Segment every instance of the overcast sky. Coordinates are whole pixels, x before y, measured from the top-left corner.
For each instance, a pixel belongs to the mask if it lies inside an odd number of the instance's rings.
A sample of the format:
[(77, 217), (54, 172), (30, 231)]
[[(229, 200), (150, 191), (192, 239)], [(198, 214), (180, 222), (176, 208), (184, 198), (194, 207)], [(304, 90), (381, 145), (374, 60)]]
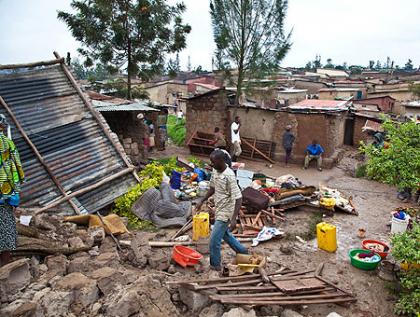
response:
[[(308, 60), (313, 60), (316, 54), (321, 54), (323, 62), (332, 57), (333, 63), (340, 64), (346, 62), (350, 65), (354, 64), (367, 65), (370, 59), (384, 61), (388, 56), (402, 67), (410, 57), (417, 68), (420, 63), (420, 0), (290, 0), (286, 26), (289, 31), (293, 28), (292, 48), (283, 62), (283, 66), (304, 66)], [(29, 62), (54, 58), (52, 52), (56, 49), (63, 57), (67, 51), (75, 53), (78, 46), (63, 22), (57, 20), (57, 10), (69, 10), (71, 0), (0, 0), (0, 64)], [(192, 26), (192, 31), (188, 38), (188, 48), (181, 53), (181, 68), (186, 69), (188, 56), (190, 56), (193, 68), (201, 64), (205, 69), (211, 69), (211, 58), (214, 48), (209, 10), (209, 0), (183, 0), (188, 7), (183, 19)]]

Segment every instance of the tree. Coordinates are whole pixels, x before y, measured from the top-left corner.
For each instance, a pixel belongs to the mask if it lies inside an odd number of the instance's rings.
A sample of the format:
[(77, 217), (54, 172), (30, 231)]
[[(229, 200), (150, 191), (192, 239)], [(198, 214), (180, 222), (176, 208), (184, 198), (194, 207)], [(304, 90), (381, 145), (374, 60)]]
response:
[(169, 59), (166, 69), (167, 74), (172, 78), (175, 78), (180, 71), (180, 63), (179, 54), (176, 54), (176, 58), (174, 59)]
[(373, 69), (374, 68), (375, 62), (374, 60), (370, 60), (369, 63), (369, 69)]
[(411, 59), (408, 59), (408, 61), (405, 65), (404, 69), (408, 71), (412, 71), (414, 69), (413, 64)]
[[(225, 75), (231, 79), (236, 86), (237, 90), (235, 104), (237, 105), (243, 89), (243, 82), (245, 78), (251, 79), (261, 77), (278, 69), (281, 61), (291, 47), (290, 39), (291, 33), (286, 35), (284, 31), (284, 24), (287, 8), (287, 0), (210, 0), (210, 11), (216, 48), (215, 55), (218, 69), (225, 71)], [(237, 69), (237, 78), (235, 82), (229, 71), (233, 66)]]
[(323, 67), (328, 68), (334, 68), (334, 63), (333, 65), (332, 60), (333, 59), (329, 58), (327, 60), (327, 64)]
[(304, 68), (305, 70), (309, 71), (313, 69), (313, 66), (312, 61), (308, 61)]
[(108, 67), (119, 69), (124, 68), (127, 72), (127, 98), (131, 99), (131, 78), (137, 75), (144, 80), (162, 71), (164, 67), (166, 54), (177, 52), (186, 47), (186, 36), (191, 30), (190, 26), (183, 23), (181, 15), (186, 9), (184, 4), (180, 3), (173, 6), (169, 5), (163, 0), (72, 0), (71, 5), (76, 13), (58, 12), (58, 18), (66, 23), (76, 40), (82, 43), (78, 53), (86, 58), (86, 66), (92, 65), (94, 61), (98, 61)]
[(192, 72), (198, 75), (200, 74), (207, 73), (207, 72), (205, 69), (204, 71), (201, 65), (200, 65), (198, 66), (194, 69), (193, 68)]
[(389, 144), (389, 148), (378, 148), (373, 145), (362, 145), (361, 150), (368, 156), (367, 169), (368, 176), (375, 180), (396, 186), (400, 189), (408, 188), (413, 189), (417, 189), (420, 183), (420, 126), (412, 121), (399, 124), (387, 120), (382, 124)]
[(315, 60), (313, 62), (313, 66), (315, 69), (323, 67), (322, 66), (321, 59), (321, 55), (316, 55)]
[(381, 63), (378, 59), (375, 67), (377, 69), (381, 69), (382, 67)]
[(73, 71), (78, 79), (87, 80), (91, 82), (108, 79), (111, 74), (108, 68), (102, 64), (98, 63), (96, 65), (88, 67), (81, 63), (79, 59), (77, 58), (76, 58), (71, 61), (71, 65), (70, 65)]

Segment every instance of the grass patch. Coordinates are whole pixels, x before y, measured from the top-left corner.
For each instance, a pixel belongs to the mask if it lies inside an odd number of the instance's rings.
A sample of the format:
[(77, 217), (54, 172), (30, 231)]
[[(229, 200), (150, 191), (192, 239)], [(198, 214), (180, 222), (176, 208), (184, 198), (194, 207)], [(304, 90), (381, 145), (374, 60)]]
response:
[(367, 173), (367, 166), (366, 164), (362, 164), (362, 165), (357, 166), (355, 173), (356, 178), (362, 178), (366, 177)]
[(170, 115), (168, 116), (167, 125), (167, 130), (169, 139), (175, 144), (175, 145), (180, 146), (184, 145), (185, 141), (186, 134), (185, 119), (180, 120), (177, 124), (177, 117), (174, 115)]

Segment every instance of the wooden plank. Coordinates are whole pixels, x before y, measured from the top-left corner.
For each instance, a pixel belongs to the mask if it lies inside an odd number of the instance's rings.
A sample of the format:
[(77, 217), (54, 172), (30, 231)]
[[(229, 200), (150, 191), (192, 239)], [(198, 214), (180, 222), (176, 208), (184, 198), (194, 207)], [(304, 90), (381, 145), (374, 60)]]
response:
[(252, 151), (251, 152), (251, 157), (252, 159), (255, 151), (256, 143), (256, 138), (254, 138)]
[(241, 140), (246, 144), (252, 148), (259, 154), (271, 163), (274, 164), (276, 163), (269, 157), (262, 152), (247, 141), (245, 139)]
[[(357, 300), (353, 297), (349, 297), (345, 295), (335, 295), (337, 296), (329, 295), (325, 295), (328, 297), (322, 297), (322, 295), (313, 296), (299, 299), (287, 298), (282, 299), (277, 297), (264, 299), (265, 298), (252, 299), (254, 298), (244, 298), (238, 299), (232, 298), (220, 299), (219, 302), (226, 304), (240, 304), (263, 305), (302, 305), (317, 304), (336, 303), (353, 302)], [(299, 297), (304, 297), (303, 295)]]
[(281, 291), (285, 293), (291, 293), (295, 292), (302, 291), (317, 289), (321, 289), (325, 288), (325, 283), (313, 277), (306, 278), (298, 277), (295, 279), (286, 280), (282, 280), (276, 281), (272, 280), (272, 283)]
[[(251, 279), (247, 281), (237, 282), (230, 283), (227, 285), (232, 286), (237, 286), (252, 285), (262, 283), (262, 279), (259, 277), (260, 278)], [(202, 290), (214, 288), (224, 286), (226, 286), (226, 283), (222, 283), (220, 284), (200, 285), (192, 285), (193, 289), (196, 290)]]
[(60, 64), (64, 63), (64, 58), (57, 58), (57, 59), (45, 61), (31, 63), (21, 64), (10, 64), (0, 65), (0, 70), (5, 69), (24, 68), (31, 68), (41, 66), (47, 66), (51, 65)]
[(256, 287), (233, 287), (230, 289), (238, 291), (241, 290), (245, 291), (252, 290), (272, 290), (272, 288), (278, 291), (274, 292), (263, 292), (248, 294), (250, 293), (236, 294), (216, 294), (211, 296), (212, 299), (231, 298), (255, 298), (260, 297), (261, 299), (265, 297), (265, 298), (270, 297), (291, 298), (296, 299), (303, 295), (314, 295), (318, 297), (322, 295), (333, 295), (346, 296), (341, 293), (337, 293), (334, 288), (327, 288), (321, 292), (327, 292), (335, 291), (328, 294), (320, 294), (320, 290), (312, 290), (302, 291), (298, 293), (288, 294), (284, 293), (280, 291), (275, 287), (271, 287), (258, 286)]

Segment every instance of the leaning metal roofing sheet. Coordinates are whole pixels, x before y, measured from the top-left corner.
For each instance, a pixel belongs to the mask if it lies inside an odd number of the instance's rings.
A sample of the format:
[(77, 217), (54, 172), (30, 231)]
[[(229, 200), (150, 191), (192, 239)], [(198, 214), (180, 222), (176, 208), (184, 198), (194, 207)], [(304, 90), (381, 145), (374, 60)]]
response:
[[(15, 68), (10, 74), (0, 73), (0, 95), (5, 101), (24, 130), (43, 158), (45, 162), (64, 189), (67, 194), (83, 189), (127, 168), (124, 161), (107, 137), (105, 133), (79, 95), (60, 65), (54, 65), (29, 69), (21, 68)], [(22, 206), (32, 208), (42, 207), (63, 197), (53, 181), (17, 128), (12, 119), (4, 108), (0, 108), (0, 113), (5, 114), (12, 129), (12, 137), (15, 142), (20, 153), (26, 177), (22, 190)], [(127, 191), (130, 186), (135, 184), (135, 178), (130, 174), (126, 174), (108, 183), (75, 197), (71, 200), (83, 211), (94, 212), (111, 203), (116, 198)], [(72, 212), (71, 208), (67, 201), (58, 206), (55, 210)]]

